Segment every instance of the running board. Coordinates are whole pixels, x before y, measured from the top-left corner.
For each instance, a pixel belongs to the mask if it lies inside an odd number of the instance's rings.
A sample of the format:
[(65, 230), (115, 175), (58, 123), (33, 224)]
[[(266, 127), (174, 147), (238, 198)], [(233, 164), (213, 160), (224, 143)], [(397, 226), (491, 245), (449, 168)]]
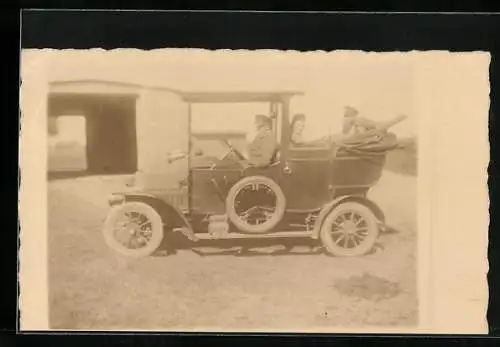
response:
[(285, 231), (283, 232), (279, 232), (263, 234), (248, 234), (232, 232), (219, 235), (212, 235), (208, 233), (200, 233), (196, 234), (196, 238), (200, 240), (210, 240), (233, 239), (252, 239), (275, 238), (313, 238), (313, 232), (297, 231)]

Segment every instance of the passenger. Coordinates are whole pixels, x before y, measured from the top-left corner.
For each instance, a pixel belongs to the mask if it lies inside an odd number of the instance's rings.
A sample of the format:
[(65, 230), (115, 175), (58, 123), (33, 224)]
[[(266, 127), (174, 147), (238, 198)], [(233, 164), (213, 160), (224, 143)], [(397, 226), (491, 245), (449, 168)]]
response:
[(298, 147), (305, 147), (322, 148), (328, 146), (330, 140), (330, 136), (325, 136), (315, 140), (311, 140), (305, 141), (303, 138), (303, 131), (305, 128), (305, 119), (306, 119), (304, 114), (296, 114), (293, 118), (290, 127), (290, 145)]
[(276, 153), (277, 145), (272, 130), (272, 118), (262, 115), (256, 115), (255, 120), (256, 131), (255, 135), (248, 139), (247, 153), (248, 155), (248, 164), (252, 166), (262, 167), (270, 165)]
[(299, 145), (304, 143), (302, 135), (305, 127), (305, 115), (303, 114), (296, 114), (293, 118), (291, 123), (290, 126), (290, 141), (292, 145)]
[(346, 106), (345, 108), (343, 125), (342, 134), (344, 137), (347, 137), (360, 134), (367, 131), (377, 129), (378, 123), (365, 118), (361, 118), (357, 115), (359, 115), (359, 111), (355, 108), (350, 106)]

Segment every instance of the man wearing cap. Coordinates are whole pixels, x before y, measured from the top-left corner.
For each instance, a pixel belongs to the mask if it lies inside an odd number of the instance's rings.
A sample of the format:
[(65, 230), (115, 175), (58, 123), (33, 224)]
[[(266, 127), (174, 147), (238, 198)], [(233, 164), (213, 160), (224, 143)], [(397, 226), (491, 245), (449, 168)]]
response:
[(359, 111), (355, 108), (347, 105), (344, 109), (344, 119), (342, 133), (345, 136), (357, 135), (366, 131), (375, 129), (378, 127), (378, 123), (365, 118), (358, 117)]
[(273, 159), (276, 151), (276, 142), (272, 132), (272, 118), (262, 115), (257, 115), (255, 118), (256, 133), (253, 139), (249, 139), (249, 143), (247, 148), (248, 162), (251, 166), (262, 167), (269, 165)]

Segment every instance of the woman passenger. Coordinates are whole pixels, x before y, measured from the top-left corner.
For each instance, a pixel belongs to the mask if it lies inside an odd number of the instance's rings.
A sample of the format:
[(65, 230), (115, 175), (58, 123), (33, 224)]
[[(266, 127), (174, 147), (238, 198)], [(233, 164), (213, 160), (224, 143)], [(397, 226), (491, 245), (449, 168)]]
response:
[(292, 145), (300, 145), (304, 143), (303, 138), (303, 131), (305, 127), (305, 115), (303, 114), (296, 114), (293, 118), (290, 125), (290, 140)]

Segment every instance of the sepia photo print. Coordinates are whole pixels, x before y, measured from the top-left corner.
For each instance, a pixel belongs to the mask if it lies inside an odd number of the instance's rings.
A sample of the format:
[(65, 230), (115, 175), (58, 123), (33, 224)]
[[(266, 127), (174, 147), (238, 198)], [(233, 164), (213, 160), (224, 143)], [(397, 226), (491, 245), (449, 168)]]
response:
[[(251, 51), (211, 51), (195, 49), (149, 50), (24, 50), (21, 68), (21, 167), (25, 192), (21, 199), (21, 320), (26, 329), (91, 330), (314, 332), (444, 332), (452, 330), (482, 331), (487, 299), (484, 279), (487, 236), (487, 209), (470, 218), (484, 222), (471, 243), (462, 242), (468, 221), (457, 220), (465, 207), (444, 203), (443, 198), (459, 200), (458, 195), (441, 193), (454, 178), (461, 170), (441, 168), (451, 154), (447, 149), (461, 140), (448, 140), (456, 133), (448, 115), (459, 109), (476, 114), (478, 125), (469, 125), (477, 139), (484, 135), (488, 111), (488, 54), (453, 55), (446, 52), (418, 53)], [(441, 284), (460, 278), (467, 283), (463, 301), (476, 323), (457, 323), (443, 316), (458, 316), (439, 305), (459, 306)], [(476, 252), (468, 267), (452, 263), (454, 241)], [(473, 176), (487, 164), (487, 135), (470, 166)], [(480, 210), (488, 206), (484, 188), (467, 192)], [(463, 88), (452, 79), (451, 65), (462, 74)], [(467, 109), (465, 94), (474, 100)]]

